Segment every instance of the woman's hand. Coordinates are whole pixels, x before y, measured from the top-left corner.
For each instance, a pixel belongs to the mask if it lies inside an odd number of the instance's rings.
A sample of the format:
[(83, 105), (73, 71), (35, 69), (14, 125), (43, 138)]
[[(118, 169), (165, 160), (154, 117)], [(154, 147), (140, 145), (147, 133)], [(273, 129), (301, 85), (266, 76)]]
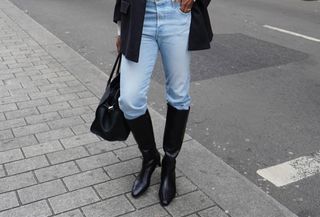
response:
[(180, 10), (185, 13), (186, 13), (190, 12), (194, 2), (194, 0), (179, 0), (180, 2)]
[(116, 35), (116, 45), (117, 51), (119, 54), (120, 50), (121, 44), (121, 39), (119, 34), (117, 37)]

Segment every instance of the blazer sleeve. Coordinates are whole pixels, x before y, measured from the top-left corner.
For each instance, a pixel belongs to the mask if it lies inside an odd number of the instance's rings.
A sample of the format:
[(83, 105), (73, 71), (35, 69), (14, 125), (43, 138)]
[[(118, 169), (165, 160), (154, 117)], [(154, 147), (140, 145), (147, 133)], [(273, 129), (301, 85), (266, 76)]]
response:
[(202, 4), (206, 7), (208, 7), (209, 3), (210, 5), (211, 0), (198, 0), (196, 1), (201, 1)]
[(114, 11), (113, 22), (117, 23), (117, 22), (121, 20), (121, 16), (120, 9), (121, 0), (116, 0), (116, 5), (115, 3)]

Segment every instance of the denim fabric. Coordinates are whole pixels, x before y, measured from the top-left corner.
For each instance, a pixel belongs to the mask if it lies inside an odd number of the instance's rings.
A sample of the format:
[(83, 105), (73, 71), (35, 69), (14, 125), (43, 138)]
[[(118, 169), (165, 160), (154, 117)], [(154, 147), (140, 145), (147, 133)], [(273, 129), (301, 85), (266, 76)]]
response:
[(147, 107), (147, 96), (152, 74), (159, 50), (161, 55), (166, 81), (166, 92), (165, 96), (168, 103), (177, 109), (182, 110), (186, 110), (190, 107), (191, 98), (189, 94), (190, 82), (190, 51), (188, 51), (188, 41), (191, 18), (191, 13), (185, 13), (180, 10), (180, 4), (178, 1), (166, 0), (147, 0), (140, 50), (139, 62), (134, 62), (127, 59), (122, 55), (120, 83), (121, 87), (119, 102), (120, 109), (123, 111), (126, 119), (133, 119), (145, 114)]

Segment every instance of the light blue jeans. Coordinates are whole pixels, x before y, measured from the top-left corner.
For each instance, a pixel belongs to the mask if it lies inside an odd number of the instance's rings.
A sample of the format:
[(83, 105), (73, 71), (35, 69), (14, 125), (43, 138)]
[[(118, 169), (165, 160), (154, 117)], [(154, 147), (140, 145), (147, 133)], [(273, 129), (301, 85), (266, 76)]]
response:
[(185, 13), (180, 10), (180, 2), (169, 0), (147, 0), (146, 9), (141, 42), (139, 59), (138, 63), (129, 60), (122, 56), (120, 71), (120, 88), (119, 107), (123, 112), (126, 119), (133, 119), (145, 114), (147, 107), (147, 96), (152, 74), (159, 50), (160, 51), (166, 80), (166, 99), (169, 104), (179, 110), (188, 110), (191, 100), (189, 93), (190, 83), (190, 51), (188, 51), (188, 41), (191, 18), (191, 12)]

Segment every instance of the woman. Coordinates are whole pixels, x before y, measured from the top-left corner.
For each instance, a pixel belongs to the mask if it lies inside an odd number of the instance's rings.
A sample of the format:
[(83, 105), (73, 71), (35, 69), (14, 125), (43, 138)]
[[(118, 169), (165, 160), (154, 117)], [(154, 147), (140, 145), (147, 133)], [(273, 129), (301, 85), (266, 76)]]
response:
[(161, 205), (167, 206), (176, 195), (175, 170), (176, 158), (182, 145), (189, 112), (191, 99), (189, 94), (190, 78), (190, 50), (209, 49), (212, 38), (212, 32), (207, 7), (211, 0), (117, 0), (114, 12), (114, 21), (119, 25), (117, 41), (116, 43), (118, 51), (122, 53), (120, 81), (121, 89), (119, 100), (119, 105), (122, 110), (143, 157), (142, 168), (133, 185), (131, 195), (136, 198), (146, 191), (150, 184), (150, 178), (156, 167), (161, 165), (160, 160), (160, 155), (156, 147), (151, 119), (147, 106), (147, 95), (152, 73), (157, 57), (158, 50), (160, 51), (166, 79), (166, 89), (167, 111), (163, 143), (164, 155), (162, 160), (161, 179), (159, 197)]

